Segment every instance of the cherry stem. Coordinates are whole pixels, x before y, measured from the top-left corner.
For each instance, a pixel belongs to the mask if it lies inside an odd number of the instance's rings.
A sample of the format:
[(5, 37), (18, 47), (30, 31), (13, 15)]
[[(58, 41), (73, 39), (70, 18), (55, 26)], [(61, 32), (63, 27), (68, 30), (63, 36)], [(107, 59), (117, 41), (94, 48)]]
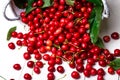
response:
[(64, 76), (56, 80), (61, 80), (66, 77), (66, 73)]
[(7, 79), (2, 76), (0, 76), (2, 79), (7, 80)]
[(40, 31), (42, 32), (34, 33), (35, 34), (41, 34), (45, 32), (46, 31)]
[(57, 56), (55, 57), (63, 59), (66, 61), (70, 61), (68, 59), (63, 57)]
[(60, 46), (55, 44), (53, 44), (53, 46), (59, 49), (60, 49)]
[(71, 45), (77, 48), (78, 48), (80, 47), (73, 45), (75, 44), (69, 43)]

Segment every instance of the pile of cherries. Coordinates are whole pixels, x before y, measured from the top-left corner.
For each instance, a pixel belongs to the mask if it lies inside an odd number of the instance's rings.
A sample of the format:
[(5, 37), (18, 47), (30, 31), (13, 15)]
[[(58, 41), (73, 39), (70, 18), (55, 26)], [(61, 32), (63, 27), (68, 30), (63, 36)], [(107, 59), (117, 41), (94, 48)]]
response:
[[(56, 80), (54, 72), (57, 71), (61, 74), (65, 72), (65, 68), (61, 65), (63, 62), (68, 62), (69, 67), (75, 71), (71, 72), (71, 77), (74, 79), (78, 79), (80, 78), (80, 74), (83, 73), (85, 77), (88, 77), (97, 75), (97, 79), (95, 80), (104, 80), (105, 70), (101, 67), (106, 67), (109, 63), (117, 57), (120, 56), (120, 49), (115, 49), (114, 54), (110, 53), (108, 49), (104, 49), (100, 48), (92, 43), (90, 37), (89, 33), (90, 25), (88, 21), (89, 17), (94, 6), (89, 2), (85, 0), (75, 0), (75, 6), (70, 6), (65, 3), (65, 0), (54, 0), (54, 1), (53, 5), (47, 8), (43, 9), (39, 8), (45, 3), (41, 0), (37, 0), (39, 1), (34, 2), (32, 6), (37, 8), (32, 11), (31, 11), (27, 16), (25, 12), (21, 12), (20, 17), (21, 15), (21, 21), (29, 26), (29, 32), (25, 33), (13, 31), (11, 35), (13, 37), (11, 38), (15, 38), (19, 39), (15, 42), (17, 43), (10, 42), (8, 45), (9, 48), (13, 50), (18, 46), (23, 46), (27, 47), (27, 49), (23, 55), (24, 59), (27, 60), (27, 64), (28, 68), (32, 68), (35, 73), (38, 74), (42, 74), (40, 70), (41, 69), (43, 68), (45, 64), (41, 61), (43, 60), (47, 62), (49, 66), (48, 69), (47, 80)], [(25, 80), (32, 80), (32, 75), (29, 74), (31, 73), (25, 73), (23, 77), (24, 77)], [(16, 70), (21, 70), (21, 67), (22, 68), (20, 64), (17, 63), (12, 66)], [(108, 67), (108, 73), (113, 74), (115, 74), (115, 71), (112, 67)], [(119, 35), (116, 35), (119, 33), (115, 33), (113, 34), (112, 35), (113, 39), (119, 39)], [(106, 36), (102, 39), (106, 42), (110, 41), (110, 36)], [(101, 68), (97, 69), (93, 67), (97, 62)], [(35, 60), (36, 61), (31, 61), (32, 55)], [(117, 70), (116, 72), (120, 75), (120, 70)], [(55, 65), (58, 65), (56, 69)], [(85, 63), (86, 60), (86, 65)]]

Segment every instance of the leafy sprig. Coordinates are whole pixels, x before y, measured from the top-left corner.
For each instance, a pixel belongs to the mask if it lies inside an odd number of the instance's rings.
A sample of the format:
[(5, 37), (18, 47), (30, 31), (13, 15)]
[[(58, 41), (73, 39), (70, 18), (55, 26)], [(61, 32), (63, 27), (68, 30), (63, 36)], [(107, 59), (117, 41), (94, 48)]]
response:
[(11, 28), (10, 28), (7, 34), (7, 40), (10, 40), (11, 38), (11, 33), (15, 31), (16, 30), (16, 26)]
[(104, 47), (103, 43), (99, 36), (101, 23), (102, 19), (102, 17), (103, 5), (101, 0), (86, 0), (94, 4), (94, 7), (92, 11), (91, 15), (89, 19), (90, 27), (90, 32), (91, 42), (96, 45), (102, 48)]

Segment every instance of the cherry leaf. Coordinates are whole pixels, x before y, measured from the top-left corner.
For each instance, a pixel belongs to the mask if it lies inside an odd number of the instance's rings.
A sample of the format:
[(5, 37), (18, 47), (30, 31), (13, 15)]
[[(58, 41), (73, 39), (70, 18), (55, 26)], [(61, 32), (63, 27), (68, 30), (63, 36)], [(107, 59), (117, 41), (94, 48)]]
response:
[(104, 45), (102, 40), (99, 36), (98, 39), (96, 43), (94, 44), (96, 45), (100, 47), (100, 48), (104, 48)]
[(66, 4), (70, 6), (74, 6), (75, 0), (65, 0)]
[(113, 67), (114, 69), (115, 70), (120, 69), (120, 58), (118, 58), (114, 59), (114, 60), (110, 62), (109, 66)]
[(35, 9), (35, 7), (32, 7), (33, 2), (35, 2), (35, 0), (28, 0), (28, 6), (26, 8), (26, 12), (25, 10), (26, 14), (26, 15), (30, 13), (31, 11)]
[(10, 28), (7, 34), (7, 40), (10, 40), (11, 38), (11, 33), (15, 31), (16, 30), (16, 26), (11, 28)]
[(44, 3), (42, 7), (40, 8), (44, 8), (52, 6), (53, 2), (53, 0), (43, 0)]

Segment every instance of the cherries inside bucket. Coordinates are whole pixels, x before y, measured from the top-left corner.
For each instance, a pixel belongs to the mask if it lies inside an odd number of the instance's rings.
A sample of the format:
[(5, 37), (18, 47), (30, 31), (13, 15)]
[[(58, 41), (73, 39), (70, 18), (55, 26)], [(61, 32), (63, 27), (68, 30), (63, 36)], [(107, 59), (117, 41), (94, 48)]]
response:
[[(85, 77), (97, 76), (96, 80), (104, 80), (104, 76), (108, 73), (112, 75), (116, 74), (120, 75), (120, 65), (119, 67), (112, 64), (116, 64), (120, 63), (119, 59), (116, 57), (120, 57), (120, 49), (115, 49), (113, 54), (108, 49), (104, 48), (102, 48), (92, 43), (90, 34), (89, 29), (90, 31), (91, 26), (89, 22), (89, 19), (94, 8), (94, 4), (85, 0), (75, 0), (74, 6), (67, 5), (67, 3), (63, 0), (53, 0), (53, 5), (49, 7), (47, 7), (43, 9), (41, 8), (44, 4), (44, 0), (37, 0), (32, 3), (32, 9), (29, 13), (23, 12), (20, 13), (21, 20), (24, 24), (28, 25), (29, 29), (29, 31), (25, 33), (21, 32), (13, 31), (11, 33), (11, 38), (16, 39), (18, 40), (15, 42), (10, 42), (8, 43), (8, 47), (12, 50), (13, 50), (18, 46), (22, 47), (26, 47), (26, 51), (23, 53), (23, 57), (27, 62), (26, 66), (34, 71), (32, 72), (39, 75), (43, 73), (41, 71), (47, 64), (48, 68), (46, 68), (48, 71), (47, 75), (44, 75), (45, 78), (46, 76), (46, 80), (54, 80), (59, 79), (55, 76), (55, 72), (57, 72), (60, 74), (68, 73), (67, 71), (66, 73), (66, 68), (61, 64), (66, 63), (70, 66), (68, 67), (74, 71), (68, 72), (72, 74), (70, 75), (66, 75), (60, 78), (63, 80), (65, 76), (69, 76), (74, 80), (79, 79), (77, 80), (81, 80), (81, 74), (83, 73)], [(112, 39), (117, 41), (120, 37), (120, 36), (118, 32), (114, 32), (110, 35), (105, 35), (102, 39), (102, 40), (107, 43)], [(23, 78), (26, 80), (32, 80), (33, 78), (32, 73), (29, 73), (25, 72)], [(19, 71), (24, 67), (17, 63), (13, 64), (13, 68), (17, 71)], [(97, 63), (101, 67), (98, 69), (94, 67)], [(103, 68), (107, 66), (109, 66), (107, 73)]]

